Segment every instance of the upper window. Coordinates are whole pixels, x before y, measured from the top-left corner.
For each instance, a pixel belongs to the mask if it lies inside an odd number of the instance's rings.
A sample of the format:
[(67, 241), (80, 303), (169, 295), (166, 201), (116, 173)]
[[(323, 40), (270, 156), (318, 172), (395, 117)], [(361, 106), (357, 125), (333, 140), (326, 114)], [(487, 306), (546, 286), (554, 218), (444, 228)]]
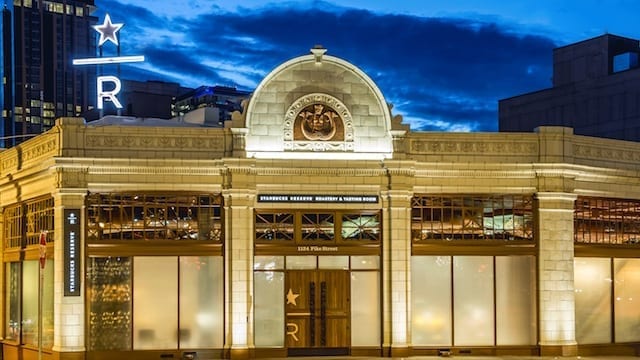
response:
[(293, 244), (324, 244), (340, 242), (350, 242), (354, 243), (359, 242), (373, 243), (381, 241), (380, 211), (301, 211), (279, 212), (268, 212), (258, 211), (255, 216), (255, 239), (257, 243), (271, 243), (275, 242)]
[(532, 195), (470, 195), (466, 196), (415, 196), (412, 201), (412, 241), (449, 241), (472, 240), (502, 240), (506, 241), (521, 240), (533, 241), (533, 220)]
[(608, 198), (600, 198), (579, 196), (576, 201), (574, 219), (574, 230), (575, 242), (582, 243), (613, 244), (640, 244), (640, 201)]
[(5, 236), (5, 248), (22, 248), (31, 245), (38, 245), (40, 241), (40, 236), (43, 232), (47, 232), (46, 241), (51, 243), (54, 239), (54, 202), (53, 198), (48, 197), (33, 200), (23, 203), (9, 206), (4, 210)]
[(109, 240), (196, 240), (222, 242), (222, 230), (221, 213), (222, 197), (218, 195), (202, 195), (190, 194), (168, 195), (140, 194), (88, 194), (87, 199), (87, 237), (88, 241)]

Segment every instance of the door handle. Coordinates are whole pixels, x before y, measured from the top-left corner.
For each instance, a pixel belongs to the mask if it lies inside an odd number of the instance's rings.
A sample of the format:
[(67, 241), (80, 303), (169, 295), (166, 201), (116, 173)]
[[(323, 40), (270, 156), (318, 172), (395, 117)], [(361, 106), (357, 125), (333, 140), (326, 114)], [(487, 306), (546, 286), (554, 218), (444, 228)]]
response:
[(315, 309), (315, 282), (311, 281), (309, 284), (309, 298), (310, 320), (310, 343), (313, 347), (315, 344), (315, 322), (316, 318)]

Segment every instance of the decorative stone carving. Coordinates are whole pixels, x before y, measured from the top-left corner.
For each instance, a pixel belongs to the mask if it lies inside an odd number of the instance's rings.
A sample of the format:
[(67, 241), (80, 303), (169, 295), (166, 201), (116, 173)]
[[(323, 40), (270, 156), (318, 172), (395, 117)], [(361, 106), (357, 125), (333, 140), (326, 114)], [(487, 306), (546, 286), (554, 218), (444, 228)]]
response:
[(354, 151), (353, 120), (348, 108), (339, 100), (331, 95), (320, 93), (312, 93), (299, 98), (286, 110), (284, 122), (284, 150), (289, 151)]

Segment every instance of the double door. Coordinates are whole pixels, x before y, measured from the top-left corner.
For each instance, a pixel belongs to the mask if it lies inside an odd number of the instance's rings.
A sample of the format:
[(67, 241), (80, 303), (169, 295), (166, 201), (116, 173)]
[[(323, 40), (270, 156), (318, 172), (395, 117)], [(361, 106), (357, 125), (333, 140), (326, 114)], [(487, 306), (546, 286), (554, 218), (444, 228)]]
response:
[(350, 278), (349, 271), (339, 270), (297, 270), (287, 272), (285, 282), (286, 339), (286, 344), (289, 356), (312, 355), (348, 355), (350, 344)]

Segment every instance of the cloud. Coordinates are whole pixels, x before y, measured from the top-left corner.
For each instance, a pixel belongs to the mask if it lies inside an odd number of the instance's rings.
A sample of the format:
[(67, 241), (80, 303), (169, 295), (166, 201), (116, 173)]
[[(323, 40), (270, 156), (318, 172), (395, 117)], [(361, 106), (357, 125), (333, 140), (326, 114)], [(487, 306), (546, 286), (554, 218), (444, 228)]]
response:
[(146, 73), (150, 79), (176, 80), (181, 72), (190, 74), (179, 78), (194, 81), (183, 86), (234, 84), (251, 91), (269, 71), (290, 58), (305, 54), (316, 44), (323, 44), (330, 54), (344, 59), (359, 67), (376, 82), (389, 102), (395, 103), (394, 112), (402, 114), (415, 130), (446, 130), (497, 131), (497, 101), (501, 99), (550, 86), (552, 50), (556, 45), (550, 38), (520, 32), (517, 27), (496, 21), (376, 13), (366, 10), (341, 7), (318, 1), (307, 3), (279, 3), (256, 8), (243, 8), (234, 12), (215, 7), (200, 7), (196, 15), (173, 15), (169, 18), (166, 13), (155, 13), (139, 6), (110, 1), (109, 11), (113, 20), (130, 19), (121, 33), (124, 52), (143, 53), (152, 66), (136, 69), (136, 76)]

